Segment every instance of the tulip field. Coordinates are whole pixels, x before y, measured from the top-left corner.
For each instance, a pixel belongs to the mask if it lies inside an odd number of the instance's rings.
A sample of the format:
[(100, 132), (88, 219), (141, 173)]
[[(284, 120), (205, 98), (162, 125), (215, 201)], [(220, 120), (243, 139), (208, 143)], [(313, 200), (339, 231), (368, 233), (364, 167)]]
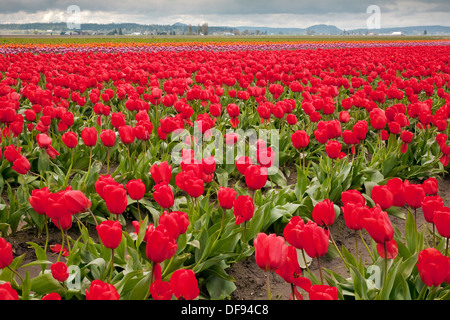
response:
[[(244, 261), (255, 263), (253, 270), (265, 284), (256, 295), (263, 300), (450, 300), (450, 199), (445, 194), (450, 152), (449, 132), (450, 104), (450, 39), (414, 39), (311, 41), (295, 39), (201, 41), (106, 41), (4, 41), (0, 43), (0, 192), (0, 300), (232, 300), (240, 281), (231, 270)], [(283, 285), (288, 292), (283, 298), (272, 293), (274, 281)], [(348, 233), (351, 246), (338, 237)]]

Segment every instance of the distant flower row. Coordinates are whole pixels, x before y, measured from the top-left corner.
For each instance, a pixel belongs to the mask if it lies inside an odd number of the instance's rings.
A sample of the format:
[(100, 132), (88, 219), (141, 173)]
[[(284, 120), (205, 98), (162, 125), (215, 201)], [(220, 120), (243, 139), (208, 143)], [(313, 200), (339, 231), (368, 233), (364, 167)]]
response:
[(114, 52), (161, 52), (166, 51), (170, 52), (191, 51), (210, 51), (214, 52), (225, 51), (234, 51), (275, 50), (323, 49), (350, 48), (392, 47), (429, 46), (433, 46), (440, 45), (445, 46), (450, 45), (450, 40), (428, 40), (424, 41), (420, 40), (366, 41), (258, 41), (253, 41), (193, 42), (168, 42), (160, 43), (154, 42), (144, 43), (140, 42), (124, 43), (116, 43), (112, 42), (104, 43), (75, 43), (29, 44), (6, 44), (0, 45), (0, 54), (35, 53), (55, 53), (78, 52), (103, 52), (107, 53)]

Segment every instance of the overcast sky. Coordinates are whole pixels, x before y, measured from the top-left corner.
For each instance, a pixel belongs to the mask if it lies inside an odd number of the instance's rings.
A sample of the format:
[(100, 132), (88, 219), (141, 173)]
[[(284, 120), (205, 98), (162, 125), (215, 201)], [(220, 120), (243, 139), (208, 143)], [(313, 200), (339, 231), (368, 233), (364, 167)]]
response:
[[(241, 26), (292, 27), (304, 28), (316, 24), (325, 24), (334, 25), (342, 29), (366, 28), (368, 21), (371, 27), (384, 27), (438, 25), (450, 26), (450, 0), (361, 0), (357, 1), (343, 0), (320, 0), (310, 1), (288, 0), (229, 0), (225, 1), (199, 0), (184, 1), (180, 0), (29, 0), (0, 0), (0, 23), (51, 22), (110, 23), (131, 22), (145, 24), (172, 24), (178, 22), (195, 25), (199, 23), (207, 22), (211, 26)], [(377, 11), (368, 11), (369, 6), (378, 6), (380, 15), (376, 17)], [(79, 12), (66, 10), (71, 6), (75, 9), (79, 8)]]

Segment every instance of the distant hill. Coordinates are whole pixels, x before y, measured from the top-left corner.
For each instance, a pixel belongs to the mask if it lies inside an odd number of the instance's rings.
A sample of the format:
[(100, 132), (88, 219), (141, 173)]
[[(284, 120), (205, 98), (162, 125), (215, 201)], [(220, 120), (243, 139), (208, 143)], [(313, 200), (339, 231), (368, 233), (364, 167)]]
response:
[(258, 31), (263, 34), (273, 34), (296, 35), (306, 35), (310, 34), (325, 35), (338, 35), (344, 32), (337, 27), (328, 25), (321, 24), (319, 25), (314, 25), (307, 28), (283, 28), (263, 27), (265, 26), (258, 27), (254, 27), (242, 26), (236, 27), (241, 33), (246, 31), (250, 32), (254, 32)]
[(419, 26), (407, 27), (387, 28), (375, 29), (377, 30), (360, 29), (348, 30), (355, 34), (366, 34), (367, 32), (371, 32), (379, 34), (391, 34), (394, 32), (400, 32), (406, 35), (425, 35), (423, 34), (432, 35), (450, 35), (450, 27), (446, 26), (434, 25), (436, 26)]
[[(69, 29), (66, 23), (62, 22), (59, 23), (28, 23), (0, 24), (0, 34), (65, 34), (75, 31), (80, 34), (103, 35), (113, 35), (117, 34), (132, 35), (160, 35), (164, 34), (171, 35), (176, 35), (199, 34), (204, 31), (199, 23), (190, 25), (179, 22), (170, 25), (125, 23), (111, 24), (85, 23), (81, 24), (80, 29)], [(399, 32), (405, 35), (450, 35), (450, 26), (420, 26), (389, 28), (376, 29), (372, 30), (364, 29), (343, 30), (333, 25), (318, 24), (305, 28), (280, 28), (260, 26), (261, 27), (240, 26), (236, 27), (230, 26), (208, 26), (207, 33), (211, 35), (230, 35), (234, 34), (271, 35), (342, 35), (346, 34), (353, 35), (361, 35), (374, 34), (385, 35)]]

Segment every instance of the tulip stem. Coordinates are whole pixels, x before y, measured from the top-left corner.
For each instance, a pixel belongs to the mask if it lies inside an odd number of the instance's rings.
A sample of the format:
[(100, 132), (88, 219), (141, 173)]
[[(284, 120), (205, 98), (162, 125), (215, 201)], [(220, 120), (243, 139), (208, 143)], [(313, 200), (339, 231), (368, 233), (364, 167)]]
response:
[(326, 226), (329, 232), (330, 238), (339, 255), (344, 263), (347, 267), (348, 269), (349, 267), (349, 266), (347, 262), (345, 260), (342, 254), (337, 246), (337, 245), (334, 240), (333, 236), (332, 236), (330, 228), (327, 226)]
[(436, 237), (435, 230), (435, 226), (434, 222), (432, 223), (433, 229), (433, 247), (436, 248)]
[(44, 251), (47, 252), (47, 250), (49, 239), (48, 222), (47, 216), (45, 215), (44, 219), (44, 223), (46, 231), (46, 240), (45, 244)]
[(449, 240), (450, 238), (447, 238), (446, 245), (445, 257), (446, 256), (448, 256)]
[(66, 239), (68, 247), (69, 255), (71, 251), (71, 249), (70, 242), (68, 232), (66, 229)]
[(305, 265), (306, 269), (307, 269), (308, 273), (311, 273), (308, 266), (308, 263), (307, 263), (305, 254), (304, 249), (301, 249), (302, 255)]
[(89, 164), (88, 170), (85, 178), (84, 184), (86, 185), (89, 175), (91, 167), (92, 161), (92, 147), (90, 147), (90, 151)]
[(267, 294), (267, 300), (271, 300), (271, 296), (270, 283), (270, 272), (266, 272), (266, 278)]
[(291, 288), (292, 296), (292, 300), (296, 300), (295, 297), (295, 286), (292, 282), (291, 284)]
[(369, 248), (362, 235), (361, 230), (359, 230), (360, 236), (364, 245), (370, 256), (372, 260), (372, 262), (375, 262), (375, 260)]
[(355, 240), (355, 246), (356, 256), (356, 260), (357, 262), (359, 258), (357, 257), (359, 256), (358, 243), (357, 230), (355, 230), (355, 236), (354, 234)]
[(66, 175), (65, 180), (64, 186), (65, 188), (68, 184), (68, 180), (73, 166), (73, 157), (74, 151), (73, 153), (73, 148), (69, 149), (71, 150), (71, 160), (69, 168)]
[(114, 251), (115, 253), (114, 249), (112, 249), (111, 260), (110, 264), (110, 268), (109, 283), (111, 283), (112, 276), (114, 267)]
[(428, 286), (424, 285), (417, 299), (418, 300), (426, 300), (424, 299), (426, 294), (426, 293), (428, 290)]
[(57, 260), (58, 263), (59, 261), (63, 251), (64, 247), (65, 240), (64, 231), (61, 226), (59, 226), (61, 230), (62, 240), (61, 245), (61, 247)]
[(130, 154), (130, 146), (131, 145), (127, 144), (127, 151), (128, 163), (131, 165), (132, 164)]
[(35, 173), (29, 170), (28, 173), (32, 174), (40, 178), (41, 178), (41, 182), (43, 180), (45, 185), (47, 185), (47, 182), (45, 178), (40, 174)]
[(93, 218), (96, 225), (98, 225), (97, 219), (96, 218), (92, 211), (91, 211), (89, 207), (88, 210)]
[(388, 263), (387, 252), (387, 248), (386, 241), (383, 243), (384, 247), (384, 252), (385, 258), (384, 256), (385, 264), (384, 262), (385, 270), (384, 275), (383, 286), (385, 286), (387, 275)]
[(141, 221), (140, 207), (139, 204), (139, 200), (137, 200), (137, 207), (139, 220), (141, 223), (142, 219)]
[(323, 279), (322, 270), (320, 262), (320, 257), (317, 257), (318, 266), (320, 275), (321, 282), (322, 286), (324, 284)]
[(110, 149), (108, 146), (107, 151), (107, 175), (109, 174), (110, 160)]
[(23, 278), (21, 276), (17, 271), (13, 269), (8, 265), (7, 268), (20, 278), (20, 279), (23, 284)]

